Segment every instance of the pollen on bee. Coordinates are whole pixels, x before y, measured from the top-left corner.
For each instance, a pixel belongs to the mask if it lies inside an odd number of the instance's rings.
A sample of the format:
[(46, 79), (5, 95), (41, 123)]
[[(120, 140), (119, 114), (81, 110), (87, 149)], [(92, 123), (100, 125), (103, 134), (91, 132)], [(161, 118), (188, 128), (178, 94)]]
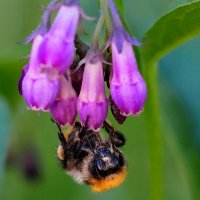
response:
[(65, 139), (67, 140), (69, 137), (69, 136), (73, 129), (73, 126), (69, 126), (64, 134)]
[(103, 179), (100, 179), (100, 180), (92, 178), (88, 181), (89, 185), (91, 185), (93, 192), (103, 192), (119, 186), (125, 179), (127, 171), (127, 168), (125, 167), (123, 167), (121, 171), (115, 174), (110, 174), (112, 175), (107, 176)]
[[(64, 160), (64, 151), (62, 146), (60, 144), (57, 149), (57, 155), (60, 160)], [(64, 134), (65, 139), (68, 140), (68, 138), (70, 134), (72, 131), (73, 127), (71, 126), (70, 125)]]
[(64, 151), (62, 146), (60, 144), (57, 149), (57, 155), (60, 160), (64, 160)]

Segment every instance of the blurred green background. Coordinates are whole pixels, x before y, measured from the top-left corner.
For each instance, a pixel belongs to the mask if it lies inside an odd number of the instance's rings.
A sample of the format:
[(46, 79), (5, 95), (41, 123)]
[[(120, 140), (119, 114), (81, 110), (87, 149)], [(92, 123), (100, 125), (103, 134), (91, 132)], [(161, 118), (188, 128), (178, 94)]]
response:
[[(124, 199), (149, 200), (151, 191), (149, 183), (150, 176), (149, 163), (149, 151), (147, 143), (147, 134), (144, 125), (143, 114), (136, 118), (130, 117), (123, 126), (118, 126), (110, 115), (113, 125), (122, 131), (127, 139), (127, 145), (123, 148), (128, 164), (128, 174), (125, 182), (118, 188), (105, 193), (97, 194), (91, 192), (89, 186), (75, 184), (72, 179), (63, 172), (56, 157), (56, 150), (58, 145), (57, 130), (54, 124), (50, 122), (50, 116), (46, 113), (38, 113), (27, 110), (22, 98), (18, 94), (17, 85), (22, 66), (26, 63), (20, 59), (29, 54), (30, 46), (24, 46), (20, 44), (24, 39), (38, 24), (42, 12), (40, 6), (47, 4), (48, 0), (0, 0), (0, 124), (0, 200), (47, 199), (75, 199), (79, 200), (86, 199)], [(159, 84), (160, 112), (164, 126), (163, 130), (164, 150), (164, 167), (163, 171), (164, 181), (164, 196), (166, 200), (195, 200), (200, 199), (200, 105), (200, 60), (199, 56), (200, 48), (200, 38), (197, 37), (179, 47), (162, 59), (160, 63), (158, 80)], [(136, 38), (141, 39), (150, 26), (162, 15), (179, 5), (189, 2), (182, 0), (124, 0), (124, 16), (131, 31), (135, 33)], [(88, 16), (98, 16), (97, 1), (91, 0), (82, 0), (81, 4)], [(86, 30), (89, 38), (91, 33), (94, 28), (95, 22), (86, 22)]]

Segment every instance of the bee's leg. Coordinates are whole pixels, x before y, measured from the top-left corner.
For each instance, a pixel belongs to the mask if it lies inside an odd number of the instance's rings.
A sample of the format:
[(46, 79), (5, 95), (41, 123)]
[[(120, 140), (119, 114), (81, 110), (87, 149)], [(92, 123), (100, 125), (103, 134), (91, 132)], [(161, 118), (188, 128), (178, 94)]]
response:
[(75, 160), (76, 159), (81, 159), (81, 160), (86, 156), (88, 155), (88, 149), (84, 147), (82, 142), (81, 141), (77, 141), (74, 146), (73, 152)]
[(61, 129), (60, 125), (51, 117), (51, 121), (56, 124), (60, 132), (62, 132)]
[(51, 120), (51, 121), (55, 123), (58, 128), (58, 137), (63, 147), (64, 144), (66, 144), (66, 140), (64, 134), (61, 129), (60, 125), (56, 122), (55, 121), (52, 117)]
[(106, 119), (103, 123), (103, 126), (105, 129), (109, 134), (109, 135), (113, 135), (114, 131), (115, 131), (113, 127), (111, 125)]
[(55, 121), (52, 117), (51, 120), (51, 121), (55, 123), (57, 125), (58, 129), (58, 137), (60, 141), (61, 144), (58, 147), (57, 151), (57, 155), (62, 164), (63, 168), (67, 169), (67, 165), (68, 155), (69, 151), (68, 153), (68, 146), (64, 133), (63, 133), (61, 128), (59, 124), (56, 122)]
[(114, 129), (106, 119), (103, 124), (103, 126), (108, 133), (112, 142), (116, 147), (120, 147), (124, 145), (125, 145), (125, 140), (126, 142), (124, 135), (120, 132)]

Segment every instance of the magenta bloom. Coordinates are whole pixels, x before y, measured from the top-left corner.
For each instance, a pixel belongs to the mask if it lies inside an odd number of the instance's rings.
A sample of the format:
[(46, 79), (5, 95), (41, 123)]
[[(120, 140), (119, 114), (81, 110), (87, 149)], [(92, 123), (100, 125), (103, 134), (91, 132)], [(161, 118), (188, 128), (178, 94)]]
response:
[(22, 68), (22, 72), (20, 78), (18, 82), (18, 91), (20, 95), (24, 95), (22, 93), (22, 83), (25, 76), (28, 70), (29, 65), (28, 64), (26, 65)]
[(34, 110), (40, 110), (47, 111), (52, 104), (55, 100), (59, 89), (60, 82), (58, 76), (58, 75), (54, 69), (50, 69), (45, 71), (41, 71), (37, 56), (39, 45), (41, 44), (42, 40), (42, 36), (38, 35), (35, 39), (33, 43), (30, 59), (29, 66), (24, 71), (20, 80), (21, 84), (19, 84), (21, 91), (22, 94), (29, 108), (33, 109)]
[(85, 65), (81, 90), (78, 98), (77, 109), (81, 121), (86, 127), (91, 129), (96, 130), (100, 128), (107, 115), (108, 107), (108, 102), (105, 93), (104, 85), (103, 68), (101, 59), (98, 55), (97, 57), (87, 61)]
[[(112, 46), (112, 53), (113, 71), (110, 83), (110, 91), (112, 99), (123, 115), (127, 116), (128, 115), (138, 115), (142, 111), (146, 98), (147, 94), (147, 90), (145, 82), (137, 68), (137, 64), (135, 56), (133, 51), (132, 44), (127, 40), (125, 34), (124, 36), (120, 35), (121, 37), (117, 38), (117, 35), (114, 35), (112, 41), (111, 48)], [(116, 42), (119, 41), (121, 42)]]
[(40, 64), (41, 64), (45, 65), (42, 67), (52, 68), (56, 68), (61, 73), (63, 73), (69, 68), (73, 61), (75, 48), (74, 43), (75, 36), (80, 17), (80, 8), (76, 5), (72, 4), (67, 6), (63, 5), (60, 9), (49, 31), (44, 37), (39, 49), (39, 53), (38, 56)]
[(22, 85), (22, 93), (25, 100), (29, 108), (33, 110), (39, 110), (48, 111), (50, 107), (55, 100), (58, 92), (59, 84), (59, 79), (49, 79), (49, 78), (47, 74), (33, 74), (29, 71), (28, 71), (23, 80)]
[(72, 86), (71, 81), (70, 79), (66, 79), (63, 75), (61, 78), (61, 85), (59, 93), (55, 101), (52, 105), (50, 109), (50, 111), (54, 119), (58, 124), (63, 125), (63, 126), (67, 124), (69, 125), (73, 125), (74, 122), (76, 117), (77, 111), (76, 107), (77, 105), (77, 96), (75, 91)]

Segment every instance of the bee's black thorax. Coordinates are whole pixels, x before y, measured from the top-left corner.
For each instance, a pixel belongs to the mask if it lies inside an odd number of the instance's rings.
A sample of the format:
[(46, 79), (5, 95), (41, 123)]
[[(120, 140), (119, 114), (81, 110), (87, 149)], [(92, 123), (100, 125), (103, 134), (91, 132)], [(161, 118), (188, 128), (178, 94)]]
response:
[(88, 130), (84, 128), (79, 124), (81, 123), (76, 123), (66, 142), (66, 145), (62, 148), (64, 149), (65, 159), (62, 161), (65, 168), (69, 168), (68, 163), (73, 161), (76, 165), (80, 165), (82, 162), (89, 154), (92, 155), (94, 154), (94, 150), (97, 146), (101, 145), (101, 141), (102, 142), (98, 132), (92, 131), (93, 130)]

